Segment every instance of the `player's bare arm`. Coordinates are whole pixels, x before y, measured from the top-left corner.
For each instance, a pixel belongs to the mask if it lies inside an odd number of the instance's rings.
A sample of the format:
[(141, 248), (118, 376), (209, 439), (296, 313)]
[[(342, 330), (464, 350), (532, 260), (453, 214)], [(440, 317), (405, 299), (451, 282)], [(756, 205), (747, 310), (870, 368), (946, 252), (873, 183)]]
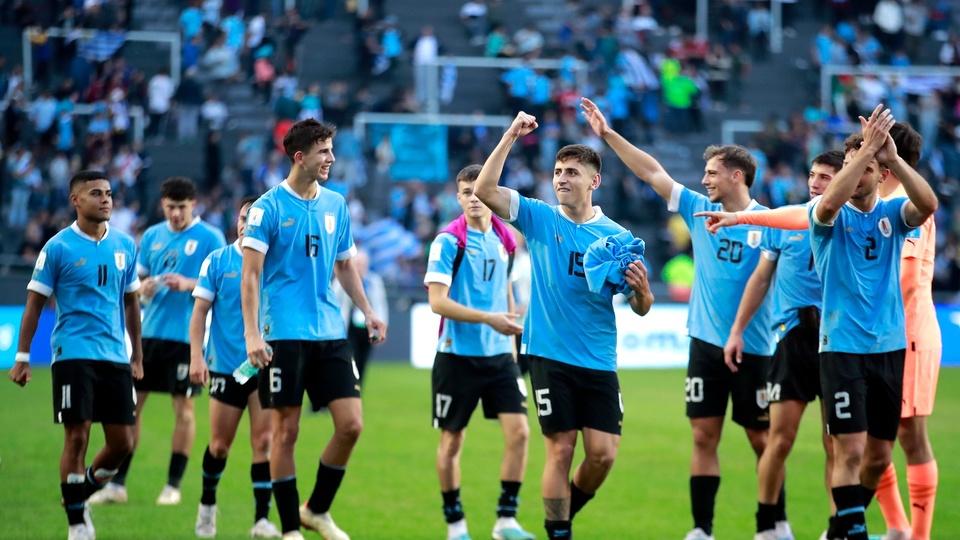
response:
[(868, 119), (860, 117), (864, 141), (859, 150), (851, 160), (844, 165), (827, 188), (817, 205), (815, 210), (818, 223), (829, 224), (833, 222), (842, 207), (854, 193), (864, 172), (879, 150), (885, 145), (888, 134), (895, 121), (889, 109), (883, 110), (883, 104), (877, 106)]
[(32, 372), (29, 362), (29, 355), (33, 338), (36, 332), (42, 308), (47, 301), (47, 297), (34, 291), (28, 291), (26, 305), (21, 320), (18, 345), (18, 359), (9, 373), (9, 378), (15, 383), (22, 387), (31, 380)]
[(634, 261), (629, 264), (625, 272), (625, 278), (628, 285), (636, 294), (630, 298), (628, 302), (635, 313), (641, 316), (645, 316), (649, 311), (655, 299), (649, 285), (647, 268), (641, 261)]
[(597, 135), (607, 143), (630, 170), (642, 180), (651, 186), (663, 200), (669, 201), (675, 182), (655, 158), (633, 145), (609, 127), (602, 113), (594, 102), (584, 97), (581, 101), (581, 113)]
[(520, 138), (537, 129), (538, 125), (535, 117), (521, 111), (516, 117), (484, 164), (475, 184), (474, 191), (476, 196), (501, 219), (510, 219), (510, 189), (498, 186), (504, 164), (514, 143)]
[(770, 228), (786, 230), (804, 230), (808, 228), (808, 220), (806, 206), (791, 205), (769, 210), (732, 212), (712, 211), (697, 212), (693, 216), (706, 218), (706, 226), (709, 233), (716, 234), (722, 227), (729, 227), (741, 224), (757, 225)]
[(137, 291), (124, 294), (124, 312), (126, 329), (130, 339), (132, 351), (130, 360), (131, 372), (134, 379), (139, 380), (143, 378), (143, 363), (141, 321), (141, 312), (139, 295)]
[(337, 260), (334, 266), (335, 275), (346, 293), (365, 316), (365, 322), (371, 343), (381, 343), (386, 340), (387, 326), (373, 311), (364, 291), (361, 279), (351, 259)]
[(742, 361), (744, 345), (742, 336), (743, 332), (752, 319), (763, 302), (768, 292), (776, 270), (777, 262), (761, 255), (759, 261), (745, 287), (737, 313), (724, 348), (724, 355), (725, 363), (732, 372), (738, 372), (738, 366)]
[(200, 384), (207, 384), (209, 377), (209, 369), (204, 359), (203, 342), (207, 315), (212, 305), (211, 301), (201, 298), (195, 298), (194, 307), (191, 316), (189, 327), (190, 353), (190, 378), (193, 383)]
[(433, 282), (428, 284), (428, 298), (432, 310), (443, 317), (460, 322), (482, 324), (486, 324), (501, 334), (510, 335), (516, 335), (522, 333), (523, 327), (516, 322), (519, 315), (511, 312), (503, 313), (490, 313), (468, 307), (454, 300), (449, 297), (449, 286), (437, 282)]
[(260, 333), (259, 323), (260, 299), (260, 282), (265, 258), (265, 254), (246, 246), (243, 250), (243, 258), (241, 274), (241, 302), (244, 327), (244, 336), (248, 358), (255, 367), (262, 368), (269, 364), (273, 356), (267, 351), (267, 345)]
[(192, 279), (176, 273), (167, 273), (169, 274), (164, 274), (162, 279), (163, 283), (173, 291), (179, 292), (188, 291), (192, 291), (196, 285), (196, 279)]
[(888, 134), (885, 143), (877, 153), (878, 162), (888, 167), (893, 174), (899, 179), (907, 194), (909, 201), (904, 208), (904, 215), (907, 224), (913, 227), (919, 227), (935, 212), (938, 206), (938, 201), (935, 193), (927, 181), (911, 167), (897, 154), (895, 144), (892, 137)]

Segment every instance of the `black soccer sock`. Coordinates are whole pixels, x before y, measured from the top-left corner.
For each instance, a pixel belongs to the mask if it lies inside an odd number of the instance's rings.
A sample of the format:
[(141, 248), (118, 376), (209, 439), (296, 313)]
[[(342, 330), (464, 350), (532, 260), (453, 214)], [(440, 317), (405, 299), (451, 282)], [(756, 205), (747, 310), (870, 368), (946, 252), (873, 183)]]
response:
[[(86, 487), (82, 478), (69, 478), (67, 483), (61, 483), (61, 491), (69, 525), (75, 525), (85, 523), (83, 518)], [(69, 475), (72, 477), (81, 475)]]
[(863, 504), (865, 510), (869, 507), (875, 495), (876, 489), (871, 489), (861, 485), (861, 488)]
[(690, 476), (690, 487), (691, 505), (695, 528), (700, 528), (708, 535), (712, 535), (712, 526), (713, 522), (716, 496), (720, 483), (720, 476)]
[(116, 474), (111, 480), (110, 482), (121, 486), (125, 486), (127, 476), (131, 463), (134, 454), (131, 452), (123, 461), (120, 465)]
[(446, 523), (454, 523), (465, 518), (460, 498), (460, 489), (456, 488), (446, 492), (442, 492), (443, 506), (443, 511)]
[(272, 481), (272, 488), (277, 505), (277, 509), (281, 523), (281, 529), (283, 533), (291, 531), (299, 530), (300, 526), (299, 503), (299, 497), (295, 476), (285, 478)]
[(571, 494), (571, 499), (569, 516), (571, 521), (573, 520), (575, 516), (596, 494), (588, 494), (575, 485), (574, 481), (570, 480)]
[(777, 506), (768, 504), (758, 503), (758, 509), (756, 515), (756, 532), (762, 532), (775, 529), (777, 509)]
[(863, 493), (860, 485), (849, 485), (847, 486), (835, 487), (831, 490), (837, 507), (836, 522), (836, 530), (847, 540), (868, 540), (863, 501)]
[(219, 481), (226, 464), (226, 458), (221, 459), (217, 458), (212, 455), (208, 446), (205, 451), (202, 464), (202, 489), (201, 504), (206, 505), (212, 505), (216, 504), (216, 494)]
[(101, 482), (96, 479), (91, 465), (86, 468), (84, 484), (85, 486), (85, 498), (88, 498), (95, 493), (104, 487), (110, 480), (106, 479)]
[(172, 453), (171, 456), (168, 471), (168, 477), (167, 484), (175, 488), (179, 489), (187, 464), (189, 458), (186, 454), (178, 453)]
[(505, 517), (516, 517), (519, 501), (518, 495), (522, 484), (518, 482), (501, 480), (501, 493), (498, 501), (497, 512), (498, 518)]
[(775, 514), (776, 521), (787, 521), (786, 510), (786, 503), (785, 482), (785, 478), (784, 482), (781, 486), (781, 489), (779, 494), (778, 499), (775, 505), (776, 509), (776, 516)]
[(253, 488), (255, 503), (255, 522), (268, 517), (271, 503), (272, 490), (272, 486), (270, 477), (269, 462), (262, 462), (258, 463), (252, 463), (250, 472)]
[(572, 539), (572, 523), (568, 520), (562, 521), (544, 520), (545, 528), (549, 539)]
[(321, 461), (319, 465), (316, 477), (316, 482), (312, 493), (307, 503), (309, 508), (312, 512), (321, 514), (329, 511), (335, 496), (339, 488), (345, 473), (345, 468), (328, 466)]

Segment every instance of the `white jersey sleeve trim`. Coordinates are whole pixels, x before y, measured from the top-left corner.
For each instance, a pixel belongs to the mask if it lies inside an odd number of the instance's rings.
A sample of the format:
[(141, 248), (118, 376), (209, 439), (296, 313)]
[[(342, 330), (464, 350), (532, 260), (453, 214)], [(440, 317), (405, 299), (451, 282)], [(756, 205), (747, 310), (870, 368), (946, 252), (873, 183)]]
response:
[(336, 260), (339, 261), (350, 259), (356, 255), (358, 251), (355, 244), (345, 251), (341, 252), (336, 255)]
[(137, 265), (137, 272), (138, 276), (149, 276), (150, 274), (150, 269), (146, 266), (143, 265), (138, 262)]
[(242, 243), (242, 247), (246, 248), (248, 247), (257, 251), (261, 253), (266, 254), (269, 249), (269, 245), (262, 241), (249, 237), (244, 237)]
[(141, 287), (141, 281), (138, 276), (132, 283), (128, 284), (124, 291), (126, 293), (131, 293), (139, 291)]
[(40, 282), (35, 280), (31, 280), (27, 285), (27, 289), (42, 295), (48, 297), (52, 296), (54, 289)]
[(668, 211), (673, 212), (677, 212), (679, 209), (681, 197), (683, 191), (685, 187), (676, 181), (673, 186), (671, 191), (670, 196), (668, 203)]
[(905, 214), (906, 206), (910, 199), (902, 203), (899, 210), (899, 213), (901, 221), (907, 228), (911, 229), (915, 229), (923, 225), (923, 223), (918, 226), (912, 226), (907, 222)]
[(450, 275), (439, 272), (426, 272), (424, 279), (424, 284), (428, 285), (431, 283), (438, 283), (443, 285), (450, 286), (452, 282), (452, 276)]
[(761, 249), (761, 253), (764, 258), (771, 261), (777, 261), (779, 257), (779, 255), (777, 252), (765, 250)]
[(215, 293), (205, 288), (198, 286), (196, 286), (193, 291), (192, 294), (193, 297), (202, 299), (212, 303), (215, 299)]
[(814, 223), (819, 226), (828, 227), (832, 227), (836, 220), (836, 215), (833, 220), (828, 223), (824, 223), (820, 221), (817, 217), (816, 209), (821, 199), (817, 199), (813, 204), (811, 208), (811, 217)]
[(519, 213), (520, 195), (517, 191), (510, 189), (510, 198), (509, 215), (506, 221), (511, 223), (515, 221), (518, 217)]

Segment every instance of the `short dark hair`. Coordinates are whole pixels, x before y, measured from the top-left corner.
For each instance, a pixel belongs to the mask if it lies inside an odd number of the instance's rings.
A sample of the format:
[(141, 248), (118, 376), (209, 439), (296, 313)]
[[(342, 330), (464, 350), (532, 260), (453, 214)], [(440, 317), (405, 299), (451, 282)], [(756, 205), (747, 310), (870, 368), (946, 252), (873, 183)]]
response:
[(82, 170), (74, 174), (70, 181), (69, 186), (71, 193), (74, 188), (84, 183), (97, 180), (109, 180), (109, 178), (104, 171), (96, 170)]
[(707, 161), (715, 157), (729, 170), (740, 170), (744, 176), (744, 183), (748, 188), (752, 187), (755, 179), (757, 167), (756, 159), (753, 156), (746, 148), (741, 145), (710, 145), (704, 150), (703, 159)]
[(244, 206), (253, 204), (255, 202), (261, 197), (257, 195), (252, 195), (246, 196), (239, 202), (238, 209), (242, 209)]
[(848, 136), (844, 141), (844, 155), (852, 151), (856, 151), (860, 149), (861, 145), (864, 140), (863, 136), (861, 132), (856, 132)]
[(456, 180), (457, 186), (461, 183), (467, 183), (476, 181), (482, 169), (482, 166), (477, 164), (472, 164), (465, 167), (457, 174)]
[(166, 198), (175, 201), (181, 201), (196, 200), (196, 186), (190, 178), (182, 176), (175, 176), (169, 178), (162, 183), (160, 194), (161, 198)]
[(812, 160), (812, 165), (821, 164), (832, 168), (836, 171), (839, 171), (843, 167), (844, 155), (841, 151), (834, 150), (822, 152)]
[(331, 124), (322, 123), (312, 118), (308, 118), (292, 125), (283, 138), (283, 144), (285, 153), (292, 163), (295, 153), (308, 151), (311, 147), (319, 142), (332, 139), (336, 133), (336, 128)]
[(919, 161), (922, 152), (923, 140), (922, 136), (907, 122), (897, 121), (890, 129), (889, 134), (892, 137), (897, 148), (897, 153), (910, 167), (915, 169)]
[(597, 173), (601, 173), (602, 163), (599, 154), (594, 150), (586, 145), (578, 144), (571, 144), (563, 147), (557, 152), (555, 162), (561, 162), (573, 159), (586, 166), (589, 166), (595, 169)]

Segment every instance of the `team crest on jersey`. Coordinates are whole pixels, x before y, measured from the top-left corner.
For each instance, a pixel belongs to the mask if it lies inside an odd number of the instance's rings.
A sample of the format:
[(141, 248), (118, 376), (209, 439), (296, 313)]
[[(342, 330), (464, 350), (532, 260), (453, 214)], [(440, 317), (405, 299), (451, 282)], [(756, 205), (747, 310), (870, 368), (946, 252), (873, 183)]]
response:
[(883, 236), (889, 238), (892, 233), (892, 228), (891, 223), (888, 217), (884, 216), (878, 223), (878, 227), (880, 231)]
[(186, 255), (190, 256), (195, 253), (198, 246), (198, 241), (193, 239), (187, 241), (184, 250)]
[(498, 252), (501, 260), (505, 262), (508, 260), (508, 256), (509, 256), (505, 247), (501, 244), (499, 245), (498, 246)]
[(747, 237), (747, 244), (752, 248), (758, 248), (761, 242), (762, 234), (760, 230), (749, 230)]
[(115, 265), (118, 271), (123, 271), (126, 267), (126, 253), (121, 251), (117, 251), (114, 255), (115, 255)]
[(334, 213), (327, 212), (325, 215), (325, 219), (324, 223), (325, 225), (325, 229), (328, 234), (333, 234), (336, 224), (336, 219)]

